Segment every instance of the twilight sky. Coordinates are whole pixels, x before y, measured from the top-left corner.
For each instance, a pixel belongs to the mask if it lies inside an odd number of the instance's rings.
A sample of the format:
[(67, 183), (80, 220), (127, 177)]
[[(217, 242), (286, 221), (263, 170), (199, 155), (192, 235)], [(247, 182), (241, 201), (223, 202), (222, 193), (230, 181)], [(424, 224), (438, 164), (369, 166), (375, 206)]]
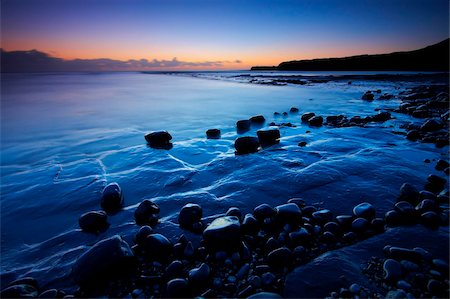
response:
[[(1, 46), (5, 51), (35, 49), (63, 59), (83, 59), (106, 58), (124, 61), (146, 59), (157, 69), (195, 69), (199, 68), (220, 69), (246, 69), (253, 65), (278, 65), (281, 61), (328, 57), (337, 57), (361, 54), (370, 54), (417, 49), (446, 39), (449, 35), (449, 0), (278, 0), (84, 0), (1, 0)], [(176, 56), (175, 63), (161, 66), (160, 61), (173, 61)]]

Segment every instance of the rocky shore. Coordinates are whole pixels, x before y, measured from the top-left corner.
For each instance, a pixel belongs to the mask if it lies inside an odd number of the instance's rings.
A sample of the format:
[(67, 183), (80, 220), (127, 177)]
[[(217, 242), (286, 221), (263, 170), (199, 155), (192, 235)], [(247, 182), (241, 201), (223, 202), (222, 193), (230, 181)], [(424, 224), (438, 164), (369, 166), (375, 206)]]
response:
[[(74, 263), (70, 277), (79, 288), (74, 294), (66, 294), (63, 290), (42, 288), (33, 277), (22, 277), (2, 287), (1, 298), (28, 297), (55, 298), (94, 297), (156, 298), (160, 297), (177, 298), (195, 297), (206, 298), (278, 298), (282, 297), (379, 298), (424, 298), (449, 296), (449, 262), (432, 254), (431, 251), (448, 254), (448, 247), (437, 249), (426, 241), (426, 232), (442, 233), (448, 244), (449, 206), (448, 173), (449, 162), (443, 159), (436, 162), (435, 168), (443, 175), (429, 174), (422, 191), (407, 182), (401, 186), (391, 210), (381, 215), (373, 204), (362, 201), (346, 214), (339, 214), (306, 198), (286, 198), (286, 203), (275, 206), (264, 204), (256, 206), (251, 213), (244, 214), (238, 206), (232, 206), (215, 219), (204, 216), (201, 205), (193, 203), (185, 204), (178, 213), (177, 223), (184, 232), (175, 241), (156, 231), (160, 224), (160, 207), (150, 199), (143, 200), (134, 211), (136, 234), (132, 243), (117, 235), (101, 240), (84, 252)], [(277, 144), (281, 137), (278, 127), (292, 127), (303, 124), (314, 130), (323, 126), (332, 128), (373, 126), (395, 118), (394, 113), (410, 114), (416, 120), (401, 125), (406, 131), (401, 133), (412, 142), (434, 143), (437, 148), (449, 145), (449, 108), (448, 86), (437, 87), (421, 86), (398, 95), (402, 102), (399, 108), (389, 111), (385, 109), (364, 117), (357, 115), (318, 115), (314, 112), (299, 114), (299, 109), (293, 106), (288, 113), (298, 115), (298, 123), (270, 123), (270, 128), (262, 129), (267, 119), (261, 115), (237, 121), (235, 130), (242, 134), (253, 128), (261, 128), (255, 135), (238, 137), (234, 144), (236, 155), (252, 154)], [(109, 183), (104, 189), (98, 205), (100, 210), (85, 212), (79, 219), (80, 229), (85, 233), (98, 235), (109, 229), (109, 219), (121, 212), (127, 197), (118, 183)], [(160, 131), (144, 135), (149, 147), (160, 150), (169, 150), (173, 148), (170, 132)], [(395, 96), (371, 90), (361, 96), (361, 101), (383, 101)], [(206, 139), (221, 139), (220, 128), (206, 130)], [(376, 247), (384, 256), (365, 256), (367, 246)], [(316, 277), (308, 277), (308, 271), (318, 271)], [(311, 286), (318, 283), (320, 289), (312, 290)], [(419, 239), (423, 236), (423, 241), (410, 240), (412, 236)], [(273, 116), (282, 118), (284, 113), (277, 113)], [(299, 147), (307, 146), (307, 142), (300, 142)], [(396, 245), (401, 238), (403, 246)]]

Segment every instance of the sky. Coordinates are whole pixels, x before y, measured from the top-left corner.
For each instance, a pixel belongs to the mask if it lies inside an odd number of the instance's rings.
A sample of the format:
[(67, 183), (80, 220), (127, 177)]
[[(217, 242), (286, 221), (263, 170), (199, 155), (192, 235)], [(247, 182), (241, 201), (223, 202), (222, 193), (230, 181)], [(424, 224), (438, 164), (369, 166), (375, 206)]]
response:
[(331, 57), (339, 57), (362, 54), (375, 54), (416, 49), (439, 42), (449, 37), (449, 0), (443, 0), (268, 0), (43, 0), (1, 0), (1, 46), (5, 51), (34, 49), (65, 60), (106, 58), (119, 61), (139, 60), (148, 61), (148, 69), (246, 69), (255, 65), (277, 65), (282, 61)]

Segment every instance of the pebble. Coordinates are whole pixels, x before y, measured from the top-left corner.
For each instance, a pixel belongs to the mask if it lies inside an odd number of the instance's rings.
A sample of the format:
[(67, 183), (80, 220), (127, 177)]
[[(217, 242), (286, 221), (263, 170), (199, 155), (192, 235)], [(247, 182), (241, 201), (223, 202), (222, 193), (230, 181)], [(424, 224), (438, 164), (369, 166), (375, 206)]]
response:
[(182, 278), (183, 276), (183, 264), (182, 262), (178, 260), (175, 260), (169, 264), (165, 270), (165, 273), (168, 278)]
[(428, 132), (436, 131), (442, 128), (443, 126), (443, 122), (437, 119), (430, 119), (426, 121), (420, 128), (421, 131)]
[(234, 216), (240, 219), (241, 219), (242, 215), (242, 214), (239, 208), (237, 207), (230, 207), (227, 211), (225, 215), (228, 216)]
[(400, 201), (394, 205), (394, 209), (401, 215), (404, 220), (409, 222), (413, 222), (416, 216), (416, 211), (414, 207), (411, 203), (404, 201)]
[(417, 247), (413, 248), (413, 251), (417, 253), (420, 257), (420, 258), (425, 260), (428, 261), (432, 259), (432, 254), (426, 250), (420, 247)]
[(276, 276), (272, 273), (271, 272), (267, 272), (263, 274), (262, 274), (261, 278), (262, 282), (262, 284), (268, 286), (272, 285), (275, 281), (276, 280)]
[(220, 250), (237, 249), (240, 244), (240, 223), (238, 218), (234, 216), (226, 216), (215, 219), (203, 232), (203, 235), (206, 246), (211, 248)]
[(391, 211), (386, 212), (385, 217), (385, 221), (388, 226), (397, 226), (401, 224), (402, 222), (402, 217), (400, 213), (394, 210), (389, 210)]
[(259, 288), (261, 286), (262, 282), (260, 277), (256, 275), (251, 275), (253, 276), (250, 276), (248, 280), (250, 284), (251, 285), (255, 288)]
[(421, 219), (421, 223), (426, 226), (434, 229), (439, 227), (441, 221), (440, 216), (436, 213), (432, 211), (431, 211), (421, 214), (420, 219)]
[(432, 266), (439, 271), (443, 273), (448, 273), (449, 271), (449, 264), (443, 260), (441, 259), (433, 259), (432, 262)]
[(218, 129), (208, 129), (206, 132), (207, 139), (220, 139), (221, 135), (221, 131)]
[(259, 230), (259, 226), (258, 222), (255, 217), (251, 214), (246, 214), (242, 222), (241, 227), (242, 232), (249, 235), (253, 235), (257, 233)]
[(81, 215), (78, 221), (80, 228), (84, 231), (94, 233), (98, 233), (106, 230), (109, 226), (109, 224), (107, 220), (107, 216), (106, 212), (102, 211), (91, 211)]
[(147, 257), (155, 261), (165, 261), (169, 257), (172, 252), (173, 248), (172, 243), (164, 236), (160, 234), (149, 234), (144, 240), (142, 246), (145, 253)]
[(150, 200), (146, 199), (141, 202), (137, 208), (134, 213), (134, 217), (137, 224), (140, 225), (146, 225), (155, 226), (158, 222), (158, 215), (160, 211), (160, 209), (158, 205)]
[(290, 110), (291, 113), (298, 113), (299, 111), (300, 110), (296, 107), (291, 107)]
[(300, 208), (294, 203), (288, 203), (274, 207), (277, 214), (277, 218), (282, 222), (287, 223), (296, 223), (294, 224), (301, 222), (302, 213), (301, 212)]
[(200, 205), (192, 203), (188, 203), (182, 207), (178, 216), (178, 221), (179, 225), (183, 228), (192, 229), (194, 223), (201, 221), (202, 215), (202, 209)]
[(244, 136), (246, 137), (240, 137), (235, 140), (234, 146), (236, 150), (236, 154), (245, 154), (254, 153), (258, 151), (260, 147), (260, 144), (258, 138), (249, 136)]
[(334, 235), (336, 236), (341, 235), (342, 231), (341, 228), (338, 223), (334, 222), (327, 222), (324, 226), (324, 230), (330, 232)]
[(305, 243), (309, 243), (311, 239), (311, 235), (305, 228), (301, 227), (298, 231), (291, 232), (289, 235), (289, 237), (294, 246), (303, 244), (304, 245)]
[(171, 148), (171, 145), (170, 140), (172, 140), (172, 136), (166, 131), (158, 131), (156, 132), (152, 132), (145, 135), (145, 139), (152, 148), (163, 149), (167, 149)]
[(188, 278), (189, 282), (195, 285), (198, 285), (205, 282), (208, 278), (210, 274), (210, 269), (208, 265), (204, 263), (203, 263), (197, 268), (193, 268), (193, 269), (189, 271)]
[(374, 218), (376, 213), (376, 211), (374, 207), (370, 203), (364, 202), (365, 203), (361, 203), (354, 207), (353, 212), (353, 214), (357, 217), (366, 218), (364, 219), (370, 220)]
[(302, 141), (298, 143), (298, 146), (303, 147), (307, 145), (307, 142), (306, 141)]
[(7, 287), (0, 292), (0, 297), (3, 298), (21, 298), (32, 297), (36, 297), (38, 296), (38, 292), (35, 287), (25, 284), (18, 284)]
[(435, 169), (439, 171), (442, 171), (449, 167), (449, 163), (447, 161), (440, 159), (436, 164)]
[(428, 199), (424, 199), (414, 208), (421, 213), (427, 212), (430, 211), (435, 211), (436, 209), (436, 205), (434, 200)]
[(243, 265), (236, 274), (236, 277), (240, 280), (242, 280), (248, 273), (250, 269), (250, 264), (247, 263)]
[(420, 262), (422, 259), (422, 255), (416, 251), (414, 250), (399, 247), (395, 247), (391, 246), (393, 247), (389, 247), (387, 251), (387, 255), (391, 258), (398, 260), (407, 260), (415, 262)]
[(181, 278), (171, 279), (167, 284), (167, 297), (170, 298), (185, 298), (189, 297), (190, 291), (190, 289), (186, 280)]
[(190, 241), (186, 244), (186, 248), (185, 246), (183, 253), (184, 257), (188, 258), (192, 258), (194, 255), (195, 250), (191, 241)]
[(388, 299), (401, 299), (406, 298), (406, 293), (402, 290), (392, 290), (388, 292), (385, 298)]
[(384, 227), (385, 223), (384, 219), (380, 218), (376, 218), (371, 221), (371, 225), (374, 230), (378, 232), (380, 232), (384, 231)]
[(347, 228), (351, 227), (351, 224), (353, 220), (353, 217), (349, 215), (340, 215), (336, 217), (336, 220), (342, 227)]
[(267, 204), (262, 204), (254, 208), (253, 213), (254, 217), (260, 221), (266, 218), (268, 218), (274, 216), (275, 216), (276, 212), (275, 211), (272, 207)]
[(103, 189), (101, 201), (101, 206), (104, 211), (108, 213), (114, 213), (118, 211), (122, 208), (124, 200), (121, 188), (120, 187), (117, 183), (110, 183)]
[(428, 191), (434, 192), (436, 193), (442, 191), (445, 187), (447, 182), (446, 179), (436, 175), (432, 174), (427, 177), (427, 181), (428, 181), (425, 186), (425, 189)]
[(400, 289), (405, 290), (403, 291), (408, 291), (412, 288), (411, 284), (410, 284), (404, 280), (399, 280), (397, 283), (397, 288)]
[(333, 216), (330, 210), (324, 209), (322, 210), (317, 211), (313, 213), (312, 214), (312, 218), (316, 221), (320, 223), (324, 223), (328, 222), (332, 220)]
[(398, 201), (406, 201), (412, 204), (417, 204), (419, 201), (419, 193), (417, 189), (412, 185), (408, 183), (404, 183), (401, 187), (400, 190), (400, 194), (398, 198)]
[(253, 291), (253, 287), (250, 285), (247, 286), (242, 290), (238, 293), (237, 297), (239, 298), (243, 298), (249, 296)]
[(384, 263), (383, 264), (384, 276), (384, 280), (391, 282), (395, 282), (399, 280), (401, 278), (402, 272), (401, 264), (395, 260), (391, 259), (386, 259)]
[(421, 199), (425, 199), (436, 200), (437, 197), (436, 196), (434, 193), (424, 190), (420, 191), (419, 194)]
[(359, 293), (361, 290), (361, 286), (358, 284), (355, 283), (353, 284), (349, 287), (349, 291), (354, 294), (359, 294)]
[(9, 286), (18, 285), (28, 285), (32, 286), (37, 289), (39, 289), (38, 283), (36, 279), (32, 277), (25, 276), (25, 277), (20, 278), (15, 280), (10, 283), (9, 282)]
[(434, 279), (430, 279), (427, 284), (427, 288), (430, 293), (435, 296), (439, 296), (443, 292), (443, 288), (442, 284), (438, 281)]
[(292, 254), (291, 250), (286, 247), (281, 247), (270, 252), (267, 257), (267, 260), (272, 269), (288, 266), (291, 264), (292, 260)]
[(312, 216), (313, 213), (317, 211), (317, 208), (313, 206), (304, 206), (302, 209), (303, 214), (307, 215)]
[(406, 260), (401, 260), (400, 263), (405, 271), (412, 272), (418, 271), (421, 268), (418, 265), (410, 261)]
[(153, 231), (153, 229), (149, 226), (143, 225), (145, 226), (140, 227), (140, 228), (136, 234), (134, 240), (136, 244), (141, 245), (147, 236), (151, 234)]
[(364, 218), (358, 218), (353, 221), (351, 226), (353, 231), (356, 233), (361, 234), (365, 232), (368, 228), (369, 226), (369, 222)]
[(328, 231), (325, 231), (320, 237), (320, 239), (323, 243), (328, 244), (335, 243), (337, 240), (336, 236), (332, 233)]

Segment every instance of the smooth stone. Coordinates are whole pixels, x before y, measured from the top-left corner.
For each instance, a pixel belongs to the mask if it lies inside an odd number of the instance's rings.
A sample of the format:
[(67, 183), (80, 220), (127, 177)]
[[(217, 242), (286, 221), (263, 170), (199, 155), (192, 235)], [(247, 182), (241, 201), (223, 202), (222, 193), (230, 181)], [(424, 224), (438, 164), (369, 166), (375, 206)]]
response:
[(363, 100), (369, 101), (373, 101), (374, 99), (374, 94), (370, 91), (368, 91), (364, 93), (362, 97)]
[(272, 285), (275, 281), (276, 280), (276, 276), (272, 273), (271, 272), (267, 272), (263, 274), (262, 274), (261, 278), (262, 282), (262, 284), (268, 286)]
[(432, 254), (428, 251), (420, 247), (416, 247), (412, 249), (414, 250), (413, 251), (417, 253), (421, 258), (427, 261), (431, 260), (432, 258)]
[(237, 274), (236, 272), (236, 277), (240, 280), (242, 280), (249, 272), (250, 268), (250, 264), (246, 263), (238, 270)]
[(402, 290), (390, 290), (386, 295), (385, 299), (401, 299), (406, 298), (406, 293)]
[(415, 208), (419, 213), (422, 213), (436, 210), (436, 205), (434, 200), (429, 199), (425, 199), (421, 201)]
[(306, 250), (305, 247), (301, 246), (296, 246), (293, 251), (293, 256), (296, 258), (301, 259), (305, 258), (306, 254)]
[(301, 116), (301, 120), (304, 122), (308, 122), (309, 119), (315, 116), (315, 113), (311, 112), (306, 112), (308, 113), (305, 113)]
[(242, 215), (242, 214), (239, 208), (237, 207), (230, 207), (227, 211), (225, 215), (226, 216), (234, 216), (240, 219), (241, 219)]
[(394, 209), (406, 220), (409, 222), (414, 222), (414, 220), (417, 214), (416, 215), (416, 211), (414, 207), (411, 203), (404, 201), (400, 201), (394, 205)]
[(312, 218), (319, 223), (325, 223), (331, 221), (333, 218), (332, 212), (331, 211), (326, 209), (323, 209), (312, 213)]
[(353, 284), (349, 287), (349, 291), (354, 294), (359, 294), (359, 293), (361, 290), (361, 286), (358, 284), (355, 283)]
[(33, 286), (25, 284), (17, 284), (8, 287), (4, 289), (0, 292), (0, 297), (3, 298), (24, 298), (37, 297), (38, 293), (37, 289)]
[(198, 285), (204, 283), (208, 278), (210, 274), (210, 268), (207, 264), (203, 263), (197, 268), (194, 268), (189, 271), (188, 276), (189, 283), (191, 283), (194, 285)]
[(188, 203), (182, 207), (178, 216), (178, 221), (179, 225), (183, 228), (192, 229), (194, 223), (200, 222), (203, 215), (202, 213), (202, 209), (200, 205), (192, 203)]
[(289, 203), (281, 205), (275, 207), (275, 210), (277, 214), (277, 218), (281, 221), (287, 223), (297, 223), (301, 222), (302, 216), (302, 214), (300, 208), (294, 203)]
[(441, 221), (440, 216), (436, 213), (432, 211), (431, 211), (421, 214), (420, 219), (422, 224), (430, 228), (434, 228), (434, 229), (439, 227)]
[(419, 131), (415, 130), (411, 130), (407, 132), (406, 138), (411, 141), (415, 141), (420, 139), (421, 137), (421, 135)]
[(295, 204), (301, 209), (306, 206), (306, 201), (301, 198), (292, 198), (288, 200), (287, 203), (293, 203)]
[(309, 125), (312, 126), (318, 127), (322, 126), (323, 122), (323, 117), (321, 116), (315, 116), (311, 117), (308, 121)]
[(252, 287), (257, 288), (259, 288), (261, 286), (262, 282), (260, 277), (256, 275), (253, 275), (249, 277), (248, 281)]
[(256, 124), (263, 124), (265, 121), (265, 119), (263, 115), (256, 115), (258, 116), (254, 116), (249, 119), (251, 123)]
[(317, 211), (317, 208), (313, 206), (305, 206), (301, 208), (303, 213), (303, 214), (307, 215), (312, 216), (313, 213)]
[(186, 280), (181, 278), (171, 279), (167, 284), (167, 297), (170, 298), (185, 298), (189, 297), (190, 291), (190, 289)]
[(147, 257), (153, 260), (158, 261), (166, 261), (171, 254), (173, 249), (172, 243), (164, 236), (160, 234), (149, 234), (144, 240), (142, 246), (145, 253)]
[(430, 279), (428, 282), (427, 286), (427, 290), (433, 295), (438, 296), (442, 295), (442, 293), (444, 290), (444, 288), (442, 284), (438, 281), (434, 279)]
[(239, 219), (234, 216), (226, 216), (215, 219), (204, 231), (203, 235), (206, 246), (215, 249), (226, 250), (233, 249), (237, 249), (240, 244), (240, 226)]
[(270, 292), (261, 292), (254, 294), (246, 298), (249, 299), (279, 299), (283, 298), (278, 294)]
[(298, 143), (298, 146), (303, 147), (307, 145), (307, 142), (306, 141), (302, 141)]
[(407, 260), (401, 260), (400, 263), (405, 271), (412, 272), (418, 271), (420, 268), (417, 264)]
[(145, 238), (153, 232), (153, 229), (149, 226), (144, 225), (144, 226), (141, 227), (136, 234), (134, 240), (136, 244), (142, 245)]
[(186, 244), (186, 248), (185, 246), (183, 253), (184, 257), (188, 258), (192, 258), (195, 252), (195, 250), (191, 241), (190, 241)]
[(445, 261), (441, 259), (433, 259), (432, 262), (432, 266), (439, 271), (443, 273), (448, 273), (449, 271), (449, 264)]
[(291, 107), (290, 110), (291, 113), (298, 113), (299, 111), (300, 110), (296, 107)]
[(389, 210), (391, 211), (386, 212), (385, 217), (385, 223), (389, 226), (397, 226), (401, 224), (402, 222), (402, 217), (400, 213), (394, 210)]
[(162, 148), (160, 149), (166, 148), (170, 148), (171, 146), (170, 140), (172, 140), (172, 136), (166, 131), (155, 131), (157, 132), (152, 132), (145, 135), (145, 139), (150, 146), (150, 147), (155, 148)]
[(243, 131), (248, 131), (250, 128), (251, 124), (250, 120), (240, 120), (236, 122), (236, 126), (237, 130), (242, 132)]
[(253, 291), (253, 287), (250, 285), (247, 286), (237, 294), (237, 297), (240, 298), (244, 298), (250, 295)]
[(337, 240), (336, 236), (332, 233), (328, 231), (325, 231), (320, 237), (320, 241), (326, 244), (328, 244), (335, 243)]
[(362, 234), (363, 233), (369, 228), (369, 222), (364, 218), (358, 218), (353, 221), (351, 226), (353, 231), (356, 233)]
[(440, 159), (436, 164), (435, 169), (439, 171), (442, 171), (449, 167), (449, 163), (447, 161)]
[(353, 212), (353, 214), (357, 217), (366, 218), (364, 219), (370, 220), (374, 218), (376, 213), (376, 211), (374, 207), (370, 203), (364, 202), (365, 203), (361, 203), (354, 207)]
[(305, 244), (310, 242), (311, 240), (311, 235), (306, 229), (302, 227), (297, 231), (291, 232), (289, 235), (289, 237), (294, 246), (302, 245), (306, 245)]
[(428, 191), (434, 192), (436, 193), (441, 191), (445, 188), (447, 181), (445, 178), (432, 174), (427, 177), (427, 184), (425, 185), (425, 189)]
[(443, 126), (443, 122), (437, 119), (430, 119), (426, 121), (420, 128), (421, 131), (428, 132), (436, 131), (442, 128)]
[(272, 145), (278, 143), (281, 136), (280, 135), (280, 131), (277, 129), (272, 129), (268, 130), (261, 130), (257, 131), (257, 134), (259, 142), (262, 145)]
[(419, 201), (419, 193), (417, 189), (412, 185), (408, 183), (404, 183), (401, 187), (400, 190), (400, 194), (398, 198), (398, 201), (406, 201), (412, 204), (417, 204)]
[(137, 224), (140, 225), (146, 225), (155, 226), (158, 222), (158, 218), (157, 214), (159, 214), (160, 210), (159, 206), (155, 203), (150, 200), (146, 199), (141, 202), (137, 208), (134, 213), (134, 217)]
[(100, 241), (83, 253), (75, 262), (72, 268), (71, 276), (78, 285), (84, 287), (96, 287), (105, 284), (110, 280), (119, 277), (126, 276), (135, 271), (136, 267), (136, 262), (133, 252), (127, 242), (123, 240), (120, 236), (117, 235)]
[(246, 214), (244, 217), (244, 218), (241, 225), (241, 229), (244, 234), (254, 235), (255, 234), (259, 231), (259, 224), (255, 217), (251, 214)]
[(101, 205), (102, 209), (108, 213), (113, 213), (118, 211), (122, 209), (124, 200), (121, 188), (120, 187), (117, 183), (110, 183), (103, 189), (101, 201)]
[(183, 276), (183, 264), (182, 262), (178, 260), (175, 260), (169, 264), (166, 268), (165, 271), (165, 275), (169, 278), (182, 278)]
[(371, 226), (375, 231), (380, 232), (384, 231), (384, 227), (385, 223), (384, 219), (380, 218), (376, 218), (371, 221)]
[(391, 282), (394, 282), (399, 281), (402, 275), (402, 268), (400, 263), (395, 260), (391, 259), (387, 259), (383, 264), (384, 276), (384, 280)]
[(218, 129), (208, 129), (206, 132), (207, 139), (220, 139), (221, 135), (221, 131)]
[(109, 224), (107, 220), (107, 216), (106, 212), (102, 211), (91, 211), (81, 215), (78, 221), (80, 228), (84, 231), (94, 233), (98, 233), (106, 230), (109, 226)]
[(397, 282), (397, 288), (400, 289), (405, 290), (403, 291), (408, 291), (412, 288), (411, 284), (410, 284), (404, 280), (401, 280)]
[(254, 217), (260, 221), (266, 218), (268, 218), (276, 215), (276, 211), (270, 206), (267, 204), (262, 204), (254, 208), (253, 213)]
[(336, 219), (337, 223), (343, 227), (343, 228), (347, 228), (351, 227), (351, 223), (353, 222), (353, 216), (349, 215), (340, 215), (336, 217)]
[(281, 247), (270, 252), (267, 257), (267, 260), (269, 264), (273, 269), (288, 266), (292, 263), (292, 254), (291, 250), (286, 247)]
[(407, 260), (415, 262), (420, 262), (422, 258), (421, 254), (419, 253), (414, 250), (398, 247), (389, 247), (388, 254), (389, 257), (396, 260)]
[(254, 137), (246, 136), (244, 137), (240, 137), (235, 140), (234, 146), (236, 150), (236, 154), (245, 154), (254, 153), (258, 151), (260, 147), (259, 143), (258, 138)]
[(342, 234), (342, 230), (339, 224), (335, 222), (327, 222), (324, 226), (324, 230), (332, 233), (333, 235), (338, 236)]
[(423, 199), (427, 199), (435, 201), (437, 198), (437, 196), (433, 193), (429, 191), (423, 190), (419, 192), (420, 198)]

